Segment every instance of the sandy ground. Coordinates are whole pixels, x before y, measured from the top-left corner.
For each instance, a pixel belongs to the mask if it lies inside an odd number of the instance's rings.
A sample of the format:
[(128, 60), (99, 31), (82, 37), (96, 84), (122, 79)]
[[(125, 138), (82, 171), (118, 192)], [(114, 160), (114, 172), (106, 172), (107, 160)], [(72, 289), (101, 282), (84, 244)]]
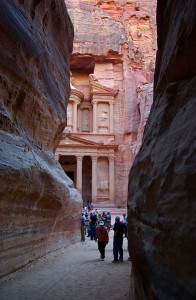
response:
[(106, 248), (106, 256), (105, 261), (101, 261), (99, 252), (97, 248), (97, 243), (91, 240), (87, 236), (85, 242), (81, 242), (71, 245), (67, 248), (62, 248), (39, 259), (19, 270), (7, 276), (0, 279), (0, 300), (76, 300), (91, 299), (104, 300), (108, 299), (115, 300), (119, 299), (124, 300), (130, 299), (130, 285), (131, 263), (128, 259), (127, 240), (125, 237), (123, 242), (124, 256), (124, 262), (112, 263), (113, 257), (112, 249), (113, 231), (111, 230), (109, 235), (110, 239), (109, 243)]

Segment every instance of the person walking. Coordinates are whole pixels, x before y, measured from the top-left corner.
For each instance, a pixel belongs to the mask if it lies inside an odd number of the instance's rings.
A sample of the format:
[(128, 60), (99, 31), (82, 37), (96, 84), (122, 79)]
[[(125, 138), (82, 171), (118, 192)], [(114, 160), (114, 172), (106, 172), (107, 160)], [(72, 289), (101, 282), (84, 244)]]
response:
[(98, 249), (100, 253), (100, 257), (102, 261), (105, 259), (105, 248), (109, 241), (109, 237), (107, 228), (104, 225), (104, 221), (100, 221), (99, 224), (96, 229), (95, 242), (99, 241), (98, 242)]
[(118, 216), (116, 216), (115, 219), (115, 223), (113, 228), (114, 232), (113, 243), (113, 253), (114, 259), (113, 261), (114, 263), (119, 261), (122, 262), (123, 260), (123, 241), (124, 227), (124, 223), (120, 221), (120, 217)]

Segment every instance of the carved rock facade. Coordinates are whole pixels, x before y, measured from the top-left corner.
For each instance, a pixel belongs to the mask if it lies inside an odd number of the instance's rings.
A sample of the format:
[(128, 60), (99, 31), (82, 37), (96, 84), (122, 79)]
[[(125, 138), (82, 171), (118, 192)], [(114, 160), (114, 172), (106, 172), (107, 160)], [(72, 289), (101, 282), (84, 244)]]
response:
[(81, 196), (74, 188), (71, 181), (62, 170), (59, 164), (55, 159), (54, 152), (59, 142), (66, 123), (66, 105), (70, 94), (69, 69), (69, 61), (73, 43), (73, 28), (63, 1), (59, 0), (37, 1), (10, 1), (1, 1), (0, 8), (0, 34), (1, 38), (0, 49), (0, 154), (0, 259), (0, 276), (4, 275), (45, 254), (78, 239), (80, 235), (79, 229), (80, 223), (80, 214), (82, 203)]
[(66, 173), (70, 176), (78, 190), (81, 192), (84, 202), (90, 200), (98, 204), (114, 204), (125, 208), (127, 204), (127, 196), (128, 176), (131, 166), (140, 146), (144, 127), (152, 101), (152, 87), (156, 46), (156, 32), (155, 15), (156, 1), (102, 1), (68, 0), (66, 2), (69, 13), (74, 26), (74, 40), (73, 51), (71, 59), (72, 87), (68, 108), (68, 123), (63, 135), (63, 139), (57, 149), (56, 154)]
[(193, 0), (181, 1), (159, 0), (157, 9), (158, 47), (155, 76), (155, 95), (150, 115), (145, 130), (142, 145), (130, 173), (129, 182), (128, 222), (129, 226), (129, 250), (132, 258), (133, 276), (135, 283), (134, 298), (143, 300), (156, 299), (184, 299), (194, 299), (196, 294), (195, 269), (195, 216), (196, 210), (195, 197), (196, 193), (195, 184), (196, 175), (195, 170), (196, 153), (195, 144), (196, 139), (195, 118), (196, 103), (195, 98), (196, 75), (195, 41), (196, 25), (195, 20), (196, 4)]

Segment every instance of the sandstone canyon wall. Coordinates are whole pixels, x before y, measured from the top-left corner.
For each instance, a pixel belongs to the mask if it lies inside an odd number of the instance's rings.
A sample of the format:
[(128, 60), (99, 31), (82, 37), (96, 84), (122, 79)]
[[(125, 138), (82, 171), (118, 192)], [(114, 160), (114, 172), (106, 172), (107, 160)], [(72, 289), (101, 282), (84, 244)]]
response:
[(62, 132), (66, 124), (66, 106), (70, 94), (69, 69), (69, 63), (73, 42), (73, 27), (66, 10), (63, 0), (34, 1), (10, 0), (0, 2), (0, 35), (1, 39), (0, 48), (0, 196), (0, 276), (7, 274), (32, 260), (69, 243), (79, 239), (80, 213), (82, 205), (81, 195), (73, 188), (72, 183), (62, 170), (59, 164), (55, 159), (54, 152), (61, 138)]
[(195, 253), (196, 238), (195, 233), (195, 218), (196, 208), (195, 199), (196, 191), (195, 187), (196, 177), (196, 130), (195, 125), (196, 95), (195, 91), (196, 83), (196, 60), (195, 55), (196, 47), (195, 43), (196, 31), (196, 1), (189, 0), (185, 1), (158, 0), (157, 12), (158, 48), (155, 75), (154, 101), (144, 134), (142, 145), (130, 173), (129, 182), (128, 216), (129, 224), (129, 250), (132, 258), (133, 276), (135, 283), (134, 298), (143, 300), (158, 299), (164, 300), (177, 299), (195, 299), (196, 294)]
[[(112, 143), (115, 143), (118, 147), (115, 153), (115, 202), (116, 206), (127, 206), (127, 199), (128, 175), (135, 156), (139, 149), (141, 143), (144, 126), (149, 113), (152, 102), (152, 93), (156, 47), (156, 19), (155, 21), (156, 0), (147, 1), (141, 0), (130, 1), (122, 0), (117, 0), (113, 1), (109, 0), (102, 1), (94, 0), (66, 0), (67, 9), (74, 26), (74, 38), (73, 51), (71, 61), (71, 70), (73, 74), (73, 85), (84, 94), (84, 100), (88, 102), (90, 97), (89, 78), (89, 74), (94, 74), (98, 82), (104, 86), (114, 87), (119, 91), (114, 99), (114, 135)], [(103, 137), (97, 135), (96, 142), (101, 144)]]

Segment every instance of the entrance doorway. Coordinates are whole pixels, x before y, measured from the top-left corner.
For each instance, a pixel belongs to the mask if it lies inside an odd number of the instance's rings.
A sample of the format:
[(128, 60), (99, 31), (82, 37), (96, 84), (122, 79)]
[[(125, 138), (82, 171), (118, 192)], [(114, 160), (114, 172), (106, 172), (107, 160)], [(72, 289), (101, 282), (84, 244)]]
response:
[(75, 180), (74, 176), (74, 172), (72, 171), (67, 171), (65, 172), (68, 177), (74, 182)]
[(91, 157), (89, 156), (84, 156), (83, 161), (82, 167), (83, 165), (82, 172), (82, 196), (84, 204), (88, 203), (87, 202), (87, 201), (91, 201), (92, 189), (92, 164)]
[(59, 162), (61, 165), (64, 171), (69, 178), (73, 181), (74, 187), (76, 187), (76, 176), (77, 164), (75, 156), (61, 156), (59, 160)]

